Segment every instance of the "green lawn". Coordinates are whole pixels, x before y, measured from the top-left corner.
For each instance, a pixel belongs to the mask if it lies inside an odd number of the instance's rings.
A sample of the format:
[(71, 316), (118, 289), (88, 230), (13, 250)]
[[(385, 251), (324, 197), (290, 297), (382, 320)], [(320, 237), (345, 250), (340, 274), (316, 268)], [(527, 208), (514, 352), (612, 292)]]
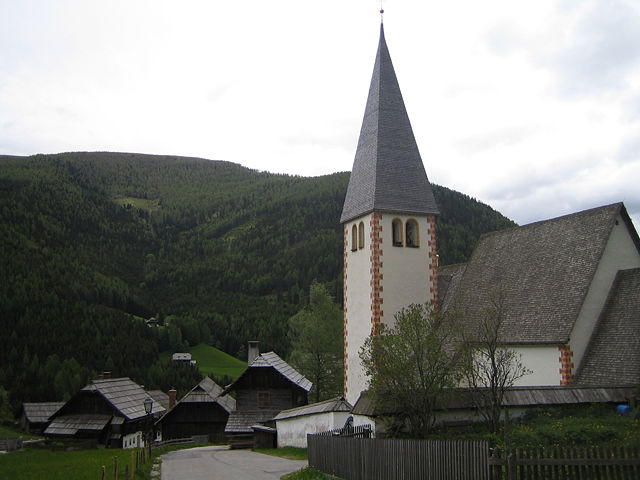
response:
[[(235, 380), (245, 369), (247, 365), (243, 362), (228, 354), (214, 347), (204, 344), (200, 344), (189, 349), (189, 353), (191, 353), (193, 360), (196, 360), (198, 369), (202, 374), (214, 377), (220, 377), (227, 376)], [(162, 360), (171, 358), (172, 352), (163, 352), (161, 355)]]
[(159, 199), (149, 199), (130, 197), (118, 197), (113, 200), (120, 205), (126, 207), (128, 204), (136, 208), (144, 210), (151, 212), (159, 210)]
[(105, 478), (112, 479), (114, 467), (114, 457), (118, 457), (119, 473), (119, 478), (124, 479), (124, 471), (125, 465), (130, 464), (132, 457), (132, 450), (110, 449), (70, 451), (54, 451), (32, 448), (27, 448), (21, 451), (0, 455), (0, 478), (4, 479), (27, 480), (97, 480), (101, 478), (102, 466), (106, 467), (108, 474)]
[(0, 438), (16, 438), (21, 437), (26, 440), (29, 439), (35, 439), (40, 437), (28, 434), (27, 433), (11, 429), (11, 428), (0, 425)]

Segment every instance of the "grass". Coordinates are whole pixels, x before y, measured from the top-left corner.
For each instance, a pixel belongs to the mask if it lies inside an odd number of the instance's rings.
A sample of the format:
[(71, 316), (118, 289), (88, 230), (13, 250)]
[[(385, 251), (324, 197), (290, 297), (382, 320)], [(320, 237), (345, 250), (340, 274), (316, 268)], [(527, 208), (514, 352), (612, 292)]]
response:
[(292, 460), (308, 460), (308, 452), (306, 448), (286, 447), (274, 449), (254, 449), (253, 452), (274, 456), (276, 456)]
[(316, 470), (310, 467), (308, 467), (297, 472), (292, 473), (281, 478), (281, 480), (340, 480), (338, 477), (330, 476)]
[[(245, 370), (247, 365), (243, 362), (228, 354), (212, 346), (204, 344), (200, 344), (190, 348), (188, 352), (192, 354), (192, 359), (196, 360), (198, 369), (202, 374), (219, 378), (227, 376), (235, 380)], [(171, 352), (163, 352), (160, 359), (170, 359), (172, 354)]]
[(0, 438), (17, 438), (21, 437), (25, 440), (41, 438), (37, 436), (31, 435), (24, 432), (15, 430), (5, 426), (0, 425)]
[(157, 211), (159, 208), (159, 199), (149, 199), (130, 197), (117, 197), (113, 199), (116, 203), (124, 207), (130, 205), (133, 207), (150, 212)]
[(102, 466), (106, 466), (107, 478), (113, 473), (114, 457), (118, 458), (119, 472), (119, 478), (124, 479), (124, 466), (131, 463), (132, 451), (128, 450), (113, 449), (69, 451), (56, 451), (34, 448), (27, 448), (21, 451), (0, 455), (0, 478), (27, 480), (39, 480), (45, 478), (49, 480), (95, 480), (101, 477)]

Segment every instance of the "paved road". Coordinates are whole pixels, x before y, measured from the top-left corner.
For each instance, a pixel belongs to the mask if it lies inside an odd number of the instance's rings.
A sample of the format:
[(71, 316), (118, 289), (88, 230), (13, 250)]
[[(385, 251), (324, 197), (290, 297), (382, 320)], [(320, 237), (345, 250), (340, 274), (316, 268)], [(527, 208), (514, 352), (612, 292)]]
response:
[(295, 461), (252, 452), (248, 450), (228, 450), (228, 447), (218, 446), (211, 446), (175, 451), (162, 456), (161, 473), (161, 480), (275, 480), (279, 480), (282, 476), (303, 468), (307, 465), (307, 461)]

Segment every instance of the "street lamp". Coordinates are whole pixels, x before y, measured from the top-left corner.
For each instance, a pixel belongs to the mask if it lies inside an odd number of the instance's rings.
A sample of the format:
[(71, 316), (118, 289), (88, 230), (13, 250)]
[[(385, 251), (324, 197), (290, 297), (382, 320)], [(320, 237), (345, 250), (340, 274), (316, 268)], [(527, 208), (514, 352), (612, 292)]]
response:
[(146, 428), (145, 437), (148, 447), (149, 455), (151, 452), (151, 444), (150, 425), (149, 417), (152, 413), (153, 405), (153, 400), (148, 396), (143, 403), (145, 412), (147, 416), (146, 422)]

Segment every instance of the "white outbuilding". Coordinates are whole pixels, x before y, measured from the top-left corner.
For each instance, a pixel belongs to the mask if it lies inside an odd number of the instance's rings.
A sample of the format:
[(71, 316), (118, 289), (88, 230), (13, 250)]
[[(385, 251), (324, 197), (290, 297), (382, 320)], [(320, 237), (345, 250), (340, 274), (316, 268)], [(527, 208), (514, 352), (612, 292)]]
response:
[(287, 446), (307, 448), (307, 434), (323, 432), (343, 427), (351, 414), (352, 407), (342, 396), (328, 400), (287, 410), (281, 411), (274, 419), (276, 423), (278, 448)]

